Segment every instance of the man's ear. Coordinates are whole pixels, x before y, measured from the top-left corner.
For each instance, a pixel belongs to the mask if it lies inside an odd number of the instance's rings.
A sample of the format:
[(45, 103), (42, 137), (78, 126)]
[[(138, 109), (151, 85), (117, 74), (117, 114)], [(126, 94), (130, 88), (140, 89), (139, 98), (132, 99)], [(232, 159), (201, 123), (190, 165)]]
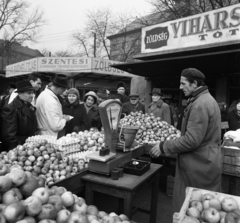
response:
[(30, 80), (30, 82), (32, 85), (34, 81), (32, 80)]
[(198, 85), (197, 79), (196, 81), (195, 79), (193, 83), (196, 88)]

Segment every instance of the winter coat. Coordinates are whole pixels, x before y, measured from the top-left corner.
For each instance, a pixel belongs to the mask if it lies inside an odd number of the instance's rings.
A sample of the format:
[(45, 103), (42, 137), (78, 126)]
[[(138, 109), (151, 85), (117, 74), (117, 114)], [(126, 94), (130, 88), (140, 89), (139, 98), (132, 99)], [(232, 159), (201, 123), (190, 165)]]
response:
[(130, 103), (132, 102), (126, 102), (125, 104), (124, 102), (122, 109), (122, 113), (126, 113), (124, 114), (129, 115), (131, 112), (142, 111), (144, 115), (145, 113), (145, 106), (141, 103), (139, 102), (135, 108), (135, 106)]
[(118, 93), (114, 95), (113, 94), (112, 99), (119, 99), (121, 102), (123, 104), (130, 101), (130, 98), (126, 95), (124, 95), (126, 94), (122, 95)]
[(88, 117), (86, 111), (82, 105), (80, 105), (78, 99), (75, 103), (71, 104), (70, 104), (67, 100), (63, 107), (63, 114), (73, 116), (74, 118), (66, 123), (66, 134), (69, 133), (83, 131), (88, 129), (89, 128)]
[(234, 131), (240, 128), (240, 117), (237, 113), (237, 112), (236, 108), (235, 110), (230, 111), (228, 114), (227, 118), (229, 126), (229, 130), (234, 130)]
[(153, 102), (148, 105), (148, 114), (153, 113), (155, 117), (160, 117), (162, 121), (166, 121), (169, 124), (171, 124), (171, 113), (169, 105), (165, 103), (160, 99), (155, 103)]
[(4, 144), (10, 150), (17, 146), (17, 145), (24, 144), (26, 139), (30, 136), (34, 135), (36, 131), (37, 127), (37, 122), (35, 112), (36, 109), (29, 103), (29, 104), (24, 103), (18, 96), (9, 104), (4, 106), (2, 112), (2, 136)]
[(213, 97), (209, 93), (207, 86), (204, 86), (197, 90), (189, 101), (187, 108), (185, 109), (181, 131), (182, 137), (164, 142), (163, 149), (166, 155), (173, 154), (178, 154), (177, 158), (175, 180), (173, 199), (173, 212), (179, 212), (184, 201), (186, 187), (193, 187), (220, 192), (221, 186), (221, 181), (222, 167), (220, 143), (221, 141), (221, 118), (219, 106)]
[(46, 88), (39, 96), (37, 99), (36, 105), (37, 111), (36, 111), (38, 126), (39, 134), (42, 135), (50, 135), (54, 136), (59, 137), (60, 132), (63, 131), (66, 124), (66, 120), (63, 117), (62, 106), (57, 95), (49, 89)]
[[(93, 105), (90, 110), (89, 110), (87, 114), (88, 118), (89, 128), (94, 127), (98, 129), (99, 130), (101, 130), (102, 125), (101, 123), (100, 114), (97, 106), (95, 105)], [(83, 104), (80, 105), (83, 106), (86, 112), (85, 105)]]

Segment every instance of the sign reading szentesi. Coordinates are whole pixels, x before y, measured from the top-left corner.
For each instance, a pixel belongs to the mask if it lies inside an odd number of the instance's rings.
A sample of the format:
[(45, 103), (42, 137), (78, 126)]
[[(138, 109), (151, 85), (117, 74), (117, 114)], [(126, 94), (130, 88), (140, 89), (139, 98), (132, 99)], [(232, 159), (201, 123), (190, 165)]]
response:
[(142, 36), (141, 53), (147, 53), (161, 51), (165, 51), (184, 48), (191, 47), (201, 46), (209, 44), (219, 43), (240, 40), (240, 4), (236, 4), (231, 6), (215, 10), (192, 16), (159, 24), (142, 28)]
[(122, 71), (117, 69), (110, 66), (114, 64), (121, 63), (116, 61), (106, 60), (98, 58), (76, 57), (39, 57), (37, 58), (31, 59), (13, 64), (6, 66), (6, 77), (17, 76), (27, 74), (34, 72), (48, 72), (57, 73), (61, 72), (72, 73), (89, 73), (91, 72), (101, 74), (106, 74), (120, 76), (125, 76), (130, 77), (135, 76), (127, 72)]

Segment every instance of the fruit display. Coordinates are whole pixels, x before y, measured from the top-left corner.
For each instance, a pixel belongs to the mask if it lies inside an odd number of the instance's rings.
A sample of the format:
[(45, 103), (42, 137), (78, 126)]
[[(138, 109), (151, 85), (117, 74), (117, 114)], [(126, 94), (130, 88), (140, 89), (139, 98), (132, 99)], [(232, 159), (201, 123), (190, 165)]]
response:
[[(109, 214), (103, 211), (99, 211), (97, 207), (93, 205), (87, 205), (84, 198), (78, 196), (67, 190), (63, 187), (53, 186), (51, 188), (42, 186), (42, 185), (31, 172), (26, 172), (18, 167), (14, 166), (9, 169), (9, 173), (4, 174), (0, 174), (0, 222), (3, 223), (74, 223), (95, 223), (116, 222), (130, 223), (127, 216), (122, 214), (118, 215), (113, 212)], [(4, 163), (2, 167), (9, 167)]]
[(73, 138), (75, 138), (79, 140), (79, 146), (80, 144), (79, 151), (93, 151), (93, 152), (101, 150), (101, 148), (105, 146), (104, 139), (104, 134), (96, 129), (94, 128), (92, 128), (88, 131), (86, 130), (82, 132), (81, 130), (79, 133), (74, 132), (70, 134), (67, 134), (66, 137)]
[(137, 133), (135, 138), (135, 142), (138, 144), (147, 144), (154, 145), (159, 142), (176, 138), (176, 137), (180, 137), (181, 135), (180, 131), (178, 130), (173, 126), (164, 121), (163, 120), (162, 122), (160, 117), (156, 117), (152, 114), (144, 114), (141, 112), (131, 112), (129, 115), (120, 120), (120, 125), (136, 126), (140, 128), (139, 129)]
[(202, 222), (213, 223), (236, 223), (240, 222), (240, 211), (239, 200), (240, 198), (225, 194), (218, 193), (206, 191), (199, 196), (193, 195), (186, 212), (187, 217), (185, 217), (182, 223), (194, 222), (198, 223)]
[(59, 181), (76, 174), (88, 168), (87, 158), (86, 157), (89, 152), (84, 151), (78, 154), (74, 154), (74, 156), (63, 156), (61, 152), (60, 152), (46, 141), (47, 140), (43, 140), (39, 142), (28, 142), (23, 145), (20, 145), (13, 149), (8, 152), (4, 151), (0, 153), (0, 174), (6, 167), (2, 164), (7, 164), (8, 168), (11, 168), (11, 166), (17, 166), (26, 171), (30, 171), (33, 176), (40, 176), (46, 179), (46, 184), (49, 185), (53, 184)]
[(58, 151), (60, 151), (64, 153), (64, 155), (67, 153), (74, 151), (80, 151), (79, 139), (71, 137), (66, 137), (64, 136), (58, 139), (57, 138), (53, 136), (43, 135), (36, 135), (28, 138), (27, 138), (26, 142), (39, 143), (46, 141), (53, 147)]

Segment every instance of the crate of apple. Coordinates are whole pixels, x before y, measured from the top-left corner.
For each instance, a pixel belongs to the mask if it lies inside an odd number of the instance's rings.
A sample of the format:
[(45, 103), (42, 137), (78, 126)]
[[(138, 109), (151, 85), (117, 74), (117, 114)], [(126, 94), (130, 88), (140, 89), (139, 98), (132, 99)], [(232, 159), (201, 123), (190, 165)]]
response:
[(9, 166), (20, 166), (23, 170), (31, 172), (35, 176), (41, 176), (46, 178), (46, 184), (50, 185), (71, 176), (83, 171), (87, 168), (86, 155), (82, 153), (77, 156), (71, 157), (62, 156), (60, 151), (59, 152), (53, 147), (45, 141), (41, 143), (33, 142), (25, 143), (24, 145), (20, 145), (13, 149), (8, 152), (0, 152), (0, 162), (6, 163)]
[(178, 216), (178, 221), (176, 222), (182, 223), (186, 223), (190, 222), (195, 223), (205, 222), (210, 223), (236, 223), (240, 222), (240, 197), (235, 196), (221, 193), (193, 188), (188, 188), (186, 198), (181, 210)]
[(67, 134), (66, 137), (71, 137), (79, 139), (80, 146), (80, 150), (83, 151), (93, 151), (93, 152), (101, 150), (102, 147), (104, 147), (104, 134), (96, 129), (95, 128), (91, 128), (88, 132), (87, 130), (78, 132), (79, 133), (74, 132), (70, 134)]
[(141, 112), (131, 112), (130, 115), (126, 116), (122, 119), (120, 120), (120, 124), (123, 125), (137, 126), (139, 129), (135, 137), (135, 141), (137, 144), (141, 144), (154, 145), (159, 142), (162, 141), (173, 139), (179, 137), (180, 137), (181, 134), (179, 130), (178, 130), (173, 126), (164, 121), (162, 121), (160, 117), (156, 117), (152, 114), (144, 114)]
[(93, 205), (87, 205), (84, 198), (77, 196), (63, 187), (52, 186), (51, 188), (42, 186), (30, 172), (26, 172), (18, 167), (11, 167), (7, 173), (0, 175), (0, 222), (5, 223), (81, 223), (121, 222), (125, 223), (129, 223), (128, 217), (122, 214), (118, 215), (113, 212), (109, 214), (103, 211), (99, 211), (97, 207)]

